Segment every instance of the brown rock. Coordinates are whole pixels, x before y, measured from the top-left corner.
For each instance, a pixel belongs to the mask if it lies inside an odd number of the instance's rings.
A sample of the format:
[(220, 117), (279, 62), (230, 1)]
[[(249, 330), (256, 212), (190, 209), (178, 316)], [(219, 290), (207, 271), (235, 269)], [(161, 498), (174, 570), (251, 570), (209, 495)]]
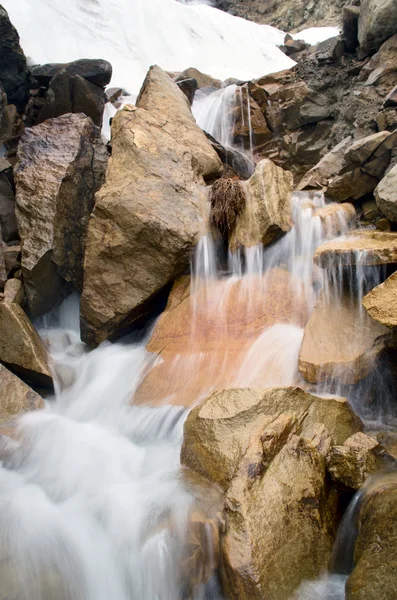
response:
[(298, 190), (311, 189), (309, 188), (320, 189), (326, 186), (329, 179), (336, 174), (340, 173), (345, 165), (345, 151), (351, 146), (352, 137), (348, 137), (343, 140), (321, 159), (319, 163), (308, 172), (301, 181), (298, 186)]
[(106, 161), (105, 149), (100, 138), (100, 131), (89, 118), (81, 114), (67, 114), (25, 130), (18, 147), (18, 161), (15, 171), (17, 211), (16, 215), (22, 243), (22, 266), (27, 297), (30, 309), (35, 316), (49, 311), (59, 301), (63, 281), (71, 282), (78, 290), (82, 285), (82, 265), (87, 222), (94, 203), (94, 193), (102, 182)]
[(52, 380), (48, 364), (48, 356), (42, 341), (26, 315), (20, 306), (15, 303), (9, 304), (4, 301), (0, 303), (0, 361), (13, 371), (30, 380), (46, 386), (52, 387)]
[(374, 265), (394, 263), (397, 262), (397, 233), (372, 230), (361, 230), (363, 231), (352, 232), (348, 238), (343, 238), (323, 243), (316, 251), (314, 257), (314, 262), (321, 267), (335, 267), (357, 265)]
[(378, 50), (383, 42), (393, 35), (397, 33), (397, 8), (395, 0), (361, 0), (359, 21), (358, 22), (358, 37), (361, 51), (372, 54)]
[(251, 247), (260, 243), (267, 245), (279, 238), (284, 233), (288, 232), (292, 227), (291, 208), (292, 174), (278, 167), (268, 159), (264, 159), (258, 164), (254, 173), (246, 184), (245, 190), (247, 197), (245, 209), (239, 216), (229, 244), (232, 252), (240, 246)]
[(5, 285), (4, 292), (4, 302), (10, 304), (14, 303), (18, 304), (22, 306), (25, 300), (25, 294), (23, 284), (21, 280), (14, 278), (7, 280)]
[(327, 454), (326, 459), (327, 468), (333, 480), (353, 489), (357, 490), (361, 487), (368, 476), (376, 470), (377, 462), (376, 451), (379, 447), (378, 441), (361, 432), (358, 432), (346, 440), (342, 446), (335, 446), (331, 447)]
[(379, 209), (387, 218), (394, 222), (397, 222), (397, 164), (388, 172), (378, 185), (374, 193), (376, 202)]
[(149, 72), (137, 101), (137, 107), (127, 106), (115, 116), (112, 128), (112, 154), (105, 184), (97, 195), (95, 207), (88, 228), (84, 283), (81, 310), (83, 339), (91, 343), (97, 343), (118, 332), (142, 314), (151, 298), (186, 268), (199, 231), (199, 215), (197, 195), (198, 186), (218, 173), (221, 167), (221, 162), (203, 133), (196, 124), (187, 99), (175, 83), (158, 67), (153, 67)]
[(374, 480), (373, 485), (369, 487), (363, 500), (359, 516), (358, 529), (358, 535), (354, 551), (354, 569), (346, 584), (346, 600), (365, 600), (394, 599), (397, 594), (397, 563), (396, 559), (397, 545), (397, 488), (395, 474), (390, 472)]
[(1, 364), (0, 365), (0, 421), (9, 419), (11, 416), (28, 411), (43, 408), (44, 404), (43, 399), (20, 379)]
[[(305, 436), (304, 430), (315, 423), (322, 423), (336, 444), (343, 444), (347, 438), (362, 429), (362, 424), (344, 399), (323, 399), (309, 394), (298, 388), (286, 387), (282, 388), (269, 388), (263, 391), (249, 388), (227, 390), (214, 392), (200, 405), (192, 410), (185, 423), (183, 444), (181, 452), (181, 462), (226, 490), (237, 473), (241, 461), (251, 446), (251, 440), (268, 430), (269, 440), (280, 441), (269, 445), (265, 444), (266, 436), (260, 438), (270, 452), (269, 461), (280, 449), (291, 433)], [(282, 417), (281, 421), (276, 420)]]
[(19, 239), (18, 238), (17, 224), (15, 214), (15, 199), (12, 187), (6, 173), (2, 172), (0, 174), (0, 223), (3, 240), (7, 242)]
[(386, 97), (384, 102), (384, 106), (385, 108), (392, 107), (396, 107), (397, 105), (397, 86), (395, 86), (389, 93)]
[(299, 358), (299, 369), (306, 380), (312, 383), (323, 382), (327, 380), (336, 378), (344, 383), (356, 383), (366, 376), (373, 368), (375, 359), (383, 349), (388, 330), (360, 312), (359, 307), (354, 305), (348, 297), (326, 299), (322, 294), (306, 326)]
[(397, 327), (397, 272), (391, 275), (387, 280), (374, 288), (364, 297), (362, 302), (370, 317), (376, 321), (387, 327), (392, 328)]
[(375, 152), (384, 141), (391, 135), (390, 132), (382, 131), (358, 140), (351, 144), (345, 152), (345, 157), (346, 165), (358, 166), (365, 163)]

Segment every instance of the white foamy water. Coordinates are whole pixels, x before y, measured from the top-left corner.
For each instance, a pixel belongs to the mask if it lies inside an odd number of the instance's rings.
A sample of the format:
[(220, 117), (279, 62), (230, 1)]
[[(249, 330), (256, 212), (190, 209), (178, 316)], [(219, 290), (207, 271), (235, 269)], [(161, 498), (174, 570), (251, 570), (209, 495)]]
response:
[(137, 94), (149, 67), (156, 63), (165, 70), (181, 71), (191, 66), (222, 80), (232, 77), (248, 80), (270, 72), (292, 67), (295, 63), (281, 52), (276, 46), (283, 43), (284, 34), (273, 27), (257, 24), (238, 18), (206, 5), (186, 5), (173, 0), (61, 0), (4, 0), (3, 4), (20, 34), (22, 48), (34, 63), (65, 62), (83, 58), (102, 58), (111, 62), (114, 72), (111, 85), (123, 86), (131, 94)]

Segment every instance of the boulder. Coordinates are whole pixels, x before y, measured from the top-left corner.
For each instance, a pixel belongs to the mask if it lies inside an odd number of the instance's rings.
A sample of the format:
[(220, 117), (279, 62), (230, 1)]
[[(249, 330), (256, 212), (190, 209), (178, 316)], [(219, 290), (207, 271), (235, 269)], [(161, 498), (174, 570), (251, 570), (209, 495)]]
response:
[(358, 20), (360, 13), (360, 8), (357, 6), (347, 4), (343, 7), (342, 18), (343, 41), (344, 41), (346, 52), (354, 52), (359, 44), (358, 39)]
[(180, 89), (181, 89), (188, 99), (190, 104), (192, 105), (194, 99), (195, 93), (198, 88), (197, 80), (191, 77), (187, 78), (182, 75), (175, 79), (175, 81)]
[(386, 97), (383, 106), (385, 107), (383, 108), (396, 107), (397, 105), (397, 86), (395, 86), (389, 93)]
[(4, 262), (7, 275), (8, 277), (21, 267), (20, 261), (21, 249), (21, 245), (13, 243), (15, 244), (4, 245), (3, 250)]
[(29, 79), (28, 70), (25, 57), (19, 43), (19, 36), (16, 30), (10, 21), (7, 11), (0, 5), (0, 82), (7, 96), (8, 104), (14, 104), (19, 112), (23, 112), (28, 99), (29, 91)]
[(371, 318), (385, 326), (391, 328), (397, 327), (397, 272), (394, 273), (382, 283), (373, 289), (364, 297), (362, 302), (366, 310)]
[(332, 446), (327, 453), (326, 460), (327, 469), (331, 476), (332, 480), (354, 490), (358, 490), (364, 483), (367, 477), (377, 469), (377, 456), (376, 452), (379, 448), (379, 444), (377, 440), (361, 432), (358, 432), (346, 440), (342, 446)]
[(323, 382), (335, 379), (348, 384), (355, 384), (369, 374), (373, 368), (375, 359), (384, 348), (388, 330), (368, 317), (349, 297), (328, 297), (322, 293), (305, 328), (303, 340), (299, 358), (299, 369), (304, 378), (311, 383)]
[(377, 206), (382, 213), (389, 219), (394, 222), (397, 222), (397, 165), (395, 165), (384, 177), (377, 186), (374, 193)]
[(257, 166), (254, 173), (245, 185), (245, 192), (247, 196), (247, 201), (243, 212), (238, 216), (235, 228), (229, 241), (230, 250), (234, 251), (241, 246), (251, 247), (261, 243), (267, 245), (281, 237), (285, 233), (291, 230), (292, 226), (291, 207), (291, 198), (293, 178), (291, 173), (280, 168), (268, 159), (264, 159)]
[(89, 222), (84, 269), (84, 282), (81, 306), (82, 337), (91, 344), (97, 343), (118, 332), (141, 315), (152, 298), (187, 267), (199, 230), (198, 188), (205, 180), (218, 175), (222, 164), (202, 131), (195, 123), (187, 98), (170, 77), (158, 67), (151, 67), (137, 101), (137, 107), (128, 105), (116, 114), (112, 126), (112, 152), (105, 184), (96, 196), (95, 207)]
[(326, 268), (333, 268), (337, 267), (358, 265), (363, 266), (397, 263), (397, 233), (391, 232), (372, 230), (363, 230), (350, 233), (348, 237), (344, 237), (324, 243), (318, 247), (314, 255), (314, 262), (321, 267)]
[[(254, 445), (251, 445), (252, 438), (274, 427), (273, 434), (268, 438), (275, 442), (269, 446), (270, 457), (264, 457), (264, 468), (287, 440), (290, 434), (305, 436), (312, 426), (319, 423), (324, 425), (335, 444), (342, 445), (349, 437), (362, 430), (362, 422), (353, 412), (346, 400), (339, 398), (328, 399), (316, 397), (296, 387), (274, 387), (263, 390), (246, 388), (225, 390), (213, 392), (205, 401), (190, 412), (184, 426), (184, 439), (181, 451), (181, 459), (182, 463), (225, 490), (229, 488), (231, 482), (238, 473), (238, 469), (242, 460)], [(267, 436), (262, 436), (263, 443)]]
[[(248, 281), (243, 279), (224, 280), (202, 283), (195, 281), (191, 292), (189, 277), (181, 277), (173, 286), (166, 309), (157, 321), (147, 347), (149, 351), (158, 355), (159, 359), (145, 377), (134, 398), (134, 402), (159, 404), (166, 399), (168, 403), (187, 406), (192, 406), (214, 389), (223, 389), (245, 384), (261, 387), (281, 381), (297, 383), (299, 375), (289, 366), (286, 373), (286, 353), (290, 352), (298, 354), (301, 341), (302, 329), (307, 319), (307, 308), (305, 304), (302, 282), (283, 269), (274, 268), (267, 271), (264, 276), (251, 276)], [(291, 350), (284, 347), (283, 327), (291, 326), (289, 343)], [(246, 366), (251, 351), (256, 356), (255, 365)], [(281, 361), (274, 357), (273, 352), (276, 345)], [(296, 365), (296, 358), (290, 361)]]
[(0, 422), (8, 420), (13, 416), (25, 412), (42, 408), (44, 407), (44, 402), (42, 398), (20, 379), (0, 363)]
[(13, 134), (14, 119), (15, 115), (16, 109), (14, 105), (7, 105), (7, 97), (1, 84), (1, 79), (0, 82), (0, 143), (2, 144), (11, 138)]
[(350, 166), (355, 167), (362, 165), (368, 161), (374, 153), (378, 150), (381, 145), (391, 134), (387, 131), (382, 131), (360, 139), (352, 143), (347, 149), (344, 154), (346, 167)]
[(48, 355), (43, 343), (23, 310), (18, 304), (2, 301), (0, 304), (0, 361), (5, 364), (8, 368), (25, 378), (31, 381), (48, 387), (52, 387), (52, 379), (48, 364)]
[(336, 36), (320, 42), (316, 47), (315, 55), (318, 62), (333, 62), (337, 61), (341, 58), (343, 54), (345, 49), (344, 45), (344, 41), (338, 36)]
[(31, 74), (41, 85), (48, 86), (53, 78), (61, 71), (64, 70), (71, 76), (80, 76), (96, 86), (104, 87), (110, 83), (112, 72), (112, 66), (108, 61), (101, 59), (81, 59), (68, 63), (53, 63), (42, 65), (36, 65), (31, 68)]
[(215, 392), (201, 405), (192, 410), (185, 423), (184, 438), (181, 454), (181, 462), (225, 489), (225, 512), (227, 527), (222, 541), (221, 556), (221, 578), (225, 595), (232, 600), (251, 599), (288, 600), (302, 580), (315, 578), (327, 567), (338, 520), (337, 513), (338, 495), (327, 476), (324, 454), (333, 440), (341, 444), (349, 437), (362, 429), (362, 424), (343, 399), (320, 399), (296, 387), (260, 390), (247, 388)]
[[(9, 179), (6, 174), (7, 168), (0, 173), (0, 223), (3, 241), (7, 242), (18, 239), (18, 232), (15, 211), (15, 196)], [(9, 169), (12, 166), (8, 163)], [(9, 162), (4, 159), (4, 163)]]
[(359, 21), (358, 22), (358, 37), (361, 51), (367, 54), (373, 54), (379, 49), (383, 42), (393, 35), (397, 33), (397, 4), (396, 0), (361, 0)]
[(25, 300), (25, 294), (23, 284), (21, 280), (16, 278), (12, 278), (7, 280), (4, 289), (4, 302), (8, 304), (16, 303), (23, 307)]
[(82, 113), (91, 118), (95, 124), (101, 128), (106, 97), (103, 88), (97, 86), (79, 75), (70, 75), (65, 68), (56, 74), (50, 83), (45, 102), (39, 113), (38, 124), (48, 119), (57, 117), (64, 114), (71, 113)]
[(358, 520), (358, 533), (354, 549), (354, 568), (346, 584), (346, 600), (365, 600), (394, 599), (397, 594), (397, 564), (396, 560), (397, 544), (397, 488), (394, 473), (381, 476), (373, 482), (367, 491), (361, 504)]
[(29, 308), (34, 316), (47, 312), (59, 302), (65, 281), (71, 284), (78, 290), (82, 289), (83, 260), (87, 223), (94, 204), (94, 195), (103, 180), (107, 157), (105, 148), (101, 140), (99, 128), (94, 125), (91, 119), (81, 114), (67, 114), (25, 130), (18, 147), (18, 160), (15, 170), (17, 217), (22, 247), (22, 269)]

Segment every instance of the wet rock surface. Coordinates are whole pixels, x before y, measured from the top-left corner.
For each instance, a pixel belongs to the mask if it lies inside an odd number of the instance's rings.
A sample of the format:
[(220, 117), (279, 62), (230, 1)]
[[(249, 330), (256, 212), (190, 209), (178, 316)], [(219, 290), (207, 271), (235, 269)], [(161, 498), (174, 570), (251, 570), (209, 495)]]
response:
[(38, 394), (4, 366), (0, 363), (0, 421), (6, 421), (12, 417), (21, 413), (41, 408), (44, 406), (44, 401)]

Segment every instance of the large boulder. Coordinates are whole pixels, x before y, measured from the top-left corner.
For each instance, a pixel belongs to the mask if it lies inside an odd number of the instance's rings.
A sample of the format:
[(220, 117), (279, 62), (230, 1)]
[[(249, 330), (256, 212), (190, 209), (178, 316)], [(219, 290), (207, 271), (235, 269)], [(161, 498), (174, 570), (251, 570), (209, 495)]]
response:
[(375, 197), (376, 203), (381, 212), (390, 220), (397, 223), (397, 165), (390, 170), (380, 182), (375, 190)]
[(45, 407), (42, 398), (20, 379), (0, 363), (0, 422), (8, 420), (13, 416), (25, 412)]
[(330, 448), (326, 456), (326, 462), (328, 471), (334, 481), (343, 485), (351, 489), (358, 490), (364, 483), (368, 476), (376, 471), (377, 467), (377, 451), (381, 450), (377, 440), (361, 432), (358, 432), (346, 440), (343, 445), (339, 446), (335, 445)]
[(374, 320), (389, 328), (393, 328), (397, 327), (397, 272), (394, 273), (382, 283), (373, 289), (364, 297), (362, 302), (370, 317)]
[(28, 99), (29, 85), (29, 79), (28, 70), (25, 57), (19, 43), (19, 36), (16, 30), (10, 22), (7, 11), (0, 5), (0, 82), (7, 96), (7, 100), (9, 104), (14, 104), (19, 112), (23, 112)]
[(18, 160), (15, 170), (16, 196), (17, 209), (16, 213), (22, 246), (22, 268), (29, 307), (33, 315), (37, 316), (50, 310), (60, 300), (65, 281), (71, 284), (78, 290), (82, 289), (83, 261), (87, 223), (94, 204), (94, 195), (103, 181), (107, 157), (105, 148), (101, 140), (99, 128), (94, 125), (91, 119), (81, 114), (67, 114), (25, 130), (18, 147)]
[(371, 319), (347, 296), (338, 297), (322, 294), (306, 326), (299, 358), (299, 369), (305, 379), (311, 383), (323, 382), (334, 378), (345, 383), (356, 383), (365, 377), (373, 369), (375, 359), (384, 348), (386, 339), (389, 333), (388, 329)]
[[(302, 329), (307, 319), (307, 308), (304, 300), (303, 283), (284, 269), (274, 268), (267, 271), (263, 277), (257, 275), (246, 279), (223, 280), (202, 282), (198, 279), (194, 281), (191, 289), (189, 277), (185, 276), (176, 281), (169, 297), (166, 309), (157, 321), (147, 346), (148, 350), (159, 357), (156, 363), (146, 376), (135, 396), (135, 401), (158, 404), (167, 399), (168, 403), (191, 406), (204, 397), (213, 389), (221, 389), (245, 385), (264, 387), (270, 383), (283, 382), (297, 383), (298, 373), (291, 367), (286, 368), (286, 352), (297, 355), (290, 360), (295, 365), (301, 341)], [(291, 327), (288, 348), (284, 348), (285, 340), (283, 327)], [(255, 364), (246, 365), (252, 351), (256, 357)]]
[(104, 87), (110, 83), (112, 72), (112, 66), (108, 61), (101, 59), (81, 59), (68, 63), (52, 63), (41, 65), (36, 65), (31, 68), (31, 74), (41, 85), (48, 86), (53, 78), (62, 71), (66, 71), (71, 76), (78, 76), (83, 78), (95, 85), (100, 87)]
[(198, 187), (208, 179), (219, 174), (221, 162), (202, 131), (195, 123), (187, 98), (170, 77), (158, 67), (151, 67), (135, 106), (128, 105), (115, 116), (112, 127), (112, 152), (105, 184), (96, 196), (95, 208), (89, 222), (84, 270), (84, 282), (81, 307), (82, 338), (92, 344), (100, 342), (135, 320), (146, 309), (147, 303), (188, 265), (190, 254), (197, 240), (199, 225)]
[(106, 97), (102, 88), (92, 83), (79, 75), (70, 75), (65, 68), (57, 73), (50, 83), (45, 102), (39, 113), (38, 122), (42, 122), (48, 119), (57, 117), (64, 114), (71, 113), (83, 113), (91, 118), (96, 125), (101, 128)]
[(358, 24), (358, 37), (360, 49), (368, 54), (372, 54), (378, 50), (384, 41), (391, 37), (393, 34), (397, 33), (397, 0), (361, 0), (360, 14)]
[(48, 363), (49, 358), (47, 352), (41, 339), (21, 307), (16, 303), (9, 303), (3, 300), (0, 304), (0, 361), (13, 371), (33, 382), (50, 387), (52, 387), (52, 379)]
[(351, 266), (355, 265), (362, 266), (397, 263), (397, 233), (393, 232), (385, 232), (374, 230), (363, 230), (350, 233), (348, 237), (344, 237), (334, 240), (325, 242), (318, 247), (314, 255), (314, 262), (321, 267), (328, 268), (339, 268), (343, 266)]
[(245, 191), (247, 198), (244, 210), (237, 218), (236, 225), (229, 242), (230, 247), (232, 251), (241, 246), (250, 247), (260, 244), (267, 245), (276, 240), (292, 228), (291, 205), (291, 198), (293, 179), (291, 173), (280, 168), (268, 159), (264, 159), (257, 166), (254, 173), (245, 185)]
[(354, 569), (346, 584), (346, 600), (367, 600), (392, 599), (397, 596), (397, 563), (396, 559), (397, 547), (397, 484), (395, 474), (391, 473), (374, 480), (373, 485), (367, 489), (361, 505), (358, 520), (358, 534), (354, 549)]
[(327, 476), (325, 454), (334, 443), (343, 444), (349, 437), (362, 429), (362, 424), (343, 399), (322, 399), (311, 395), (298, 388), (270, 388), (262, 391), (246, 388), (215, 392), (201, 405), (192, 410), (185, 423), (184, 438), (181, 455), (182, 462), (225, 490), (226, 531), (223, 537), (221, 553), (221, 577), (225, 595), (232, 600), (250, 600), (255, 599), (288, 600), (302, 580), (315, 578), (327, 567), (338, 520), (337, 514), (338, 494)]

